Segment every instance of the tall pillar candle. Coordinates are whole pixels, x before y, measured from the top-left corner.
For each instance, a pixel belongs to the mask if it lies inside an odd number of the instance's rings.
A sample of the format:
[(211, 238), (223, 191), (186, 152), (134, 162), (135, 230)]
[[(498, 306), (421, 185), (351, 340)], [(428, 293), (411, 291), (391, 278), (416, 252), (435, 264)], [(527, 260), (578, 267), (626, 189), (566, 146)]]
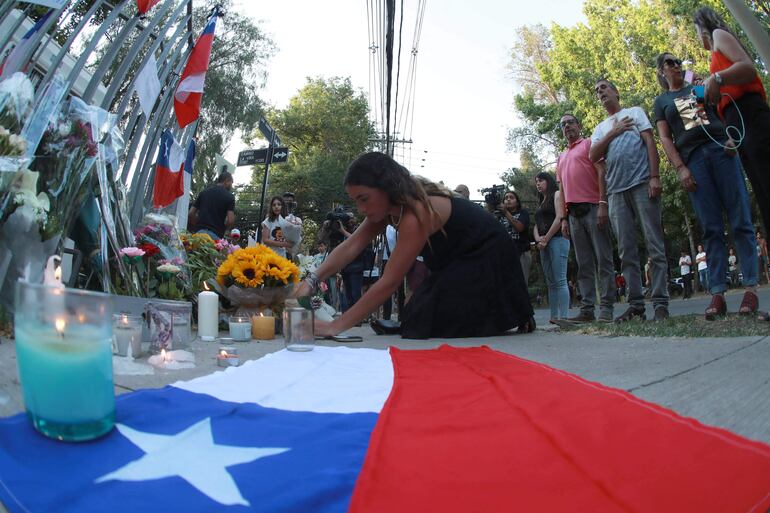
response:
[(198, 298), (198, 336), (203, 340), (212, 341), (218, 336), (218, 295), (210, 291), (206, 290), (199, 293)]

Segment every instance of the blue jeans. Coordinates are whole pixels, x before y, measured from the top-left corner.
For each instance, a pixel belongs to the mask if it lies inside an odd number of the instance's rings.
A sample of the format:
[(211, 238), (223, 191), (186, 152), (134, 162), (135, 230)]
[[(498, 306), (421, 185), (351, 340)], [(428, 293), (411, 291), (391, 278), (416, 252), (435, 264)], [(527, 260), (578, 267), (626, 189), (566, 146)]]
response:
[(652, 275), (651, 298), (655, 309), (662, 307), (667, 308), (669, 301), (667, 269), (668, 265), (666, 258), (661, 216), (660, 198), (650, 199), (648, 193), (648, 183), (646, 182), (627, 190), (608, 194), (610, 220), (618, 242), (618, 252), (621, 260), (622, 272), (627, 285), (628, 303), (637, 310), (644, 309), (645, 303), (640, 270), (641, 266), (636, 226), (641, 226), (648, 254), (652, 261), (651, 269)]
[(551, 239), (545, 248), (540, 251), (541, 261), (548, 288), (548, 293), (551, 319), (567, 318), (569, 307), (569, 290), (567, 282), (567, 267), (570, 244), (569, 240), (560, 236)]
[(698, 270), (699, 280), (702, 291), (710, 291), (709, 282), (709, 273), (708, 268)]
[(207, 229), (198, 229), (195, 233), (202, 234), (206, 234), (210, 236), (213, 240), (218, 240), (222, 238), (217, 234), (211, 230)]
[(341, 274), (342, 274), (343, 283), (345, 288), (345, 304), (343, 307), (343, 312), (352, 307), (360, 298), (362, 294), (363, 280), (363, 270), (359, 270), (347, 271), (343, 270)]
[(755, 286), (758, 281), (758, 268), (756, 254), (756, 241), (751, 216), (747, 189), (738, 156), (729, 156), (720, 146), (713, 142), (708, 142), (695, 149), (689, 157), (687, 164), (697, 184), (696, 191), (689, 194), (703, 231), (703, 237), (708, 263), (706, 281), (701, 273), (701, 281), (712, 294), (723, 293), (727, 288), (726, 282), (728, 253), (724, 234), (723, 211), (726, 215), (732, 229), (738, 261), (743, 275), (743, 286)]

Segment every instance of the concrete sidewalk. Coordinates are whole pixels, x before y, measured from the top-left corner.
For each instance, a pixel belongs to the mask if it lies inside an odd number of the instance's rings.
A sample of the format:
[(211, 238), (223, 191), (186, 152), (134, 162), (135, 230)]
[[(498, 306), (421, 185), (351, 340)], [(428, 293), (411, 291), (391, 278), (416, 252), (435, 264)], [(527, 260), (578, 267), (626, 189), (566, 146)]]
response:
[[(461, 339), (416, 341), (389, 336), (376, 336), (369, 327), (354, 328), (350, 333), (364, 337), (363, 342), (346, 344), (352, 347), (385, 348), (391, 345), (406, 349), (432, 348), (445, 343), (460, 347), (487, 345), (497, 350), (549, 365), (609, 386), (619, 388), (707, 424), (722, 427), (749, 438), (770, 443), (770, 337), (717, 338), (701, 339), (622, 337), (600, 337), (561, 333), (547, 325), (548, 312), (540, 309), (536, 316), (540, 327), (535, 333), (524, 335), (509, 335), (479, 339)], [(196, 340), (190, 349), (196, 356), (196, 368), (183, 370), (155, 370), (149, 375), (115, 375), (116, 393), (122, 393), (143, 388), (154, 388), (223, 370), (215, 365), (218, 343)], [(0, 345), (0, 417), (23, 412), (14, 343), (4, 339)], [(255, 359), (283, 348), (283, 341), (279, 338), (273, 341), (236, 343), (242, 360)], [(672, 313), (702, 312), (708, 302), (707, 298), (672, 302)], [(761, 290), (761, 303), (766, 309), (770, 304), (770, 288)], [(736, 309), (741, 295), (733, 294), (727, 298), (732, 312)], [(341, 345), (335, 342), (320, 341), (324, 345)], [(618, 305), (615, 312), (619, 314), (626, 305)]]

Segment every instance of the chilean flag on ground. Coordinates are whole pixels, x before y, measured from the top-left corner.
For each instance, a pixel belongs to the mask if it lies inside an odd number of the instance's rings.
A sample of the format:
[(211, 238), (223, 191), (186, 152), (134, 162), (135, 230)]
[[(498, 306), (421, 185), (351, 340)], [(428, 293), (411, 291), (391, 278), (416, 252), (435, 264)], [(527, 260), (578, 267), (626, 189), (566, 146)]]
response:
[(0, 498), (11, 513), (53, 511), (74, 513), (159, 511), (210, 512), (424, 512), (765, 513), (770, 507), (770, 447), (700, 423), (630, 395), (549, 367), (486, 348), (441, 348), (426, 350), (385, 350), (318, 347), (307, 353), (277, 352), (235, 368), (157, 390), (139, 391), (117, 397), (117, 428), (100, 440), (80, 444), (55, 442), (36, 433), (24, 414), (0, 420)]
[(201, 35), (197, 40), (182, 74), (174, 95), (174, 107), (179, 126), (183, 128), (194, 121), (199, 117), (202, 94), (204, 89), (205, 77), (209, 64), (211, 51), (215, 33), (216, 23), (219, 12), (216, 7)]
[(183, 149), (175, 140), (170, 130), (165, 130), (161, 136), (161, 144), (156, 165), (153, 194), (153, 205), (156, 209), (165, 207), (184, 194), (184, 175), (182, 171), (185, 161), (185, 153)]

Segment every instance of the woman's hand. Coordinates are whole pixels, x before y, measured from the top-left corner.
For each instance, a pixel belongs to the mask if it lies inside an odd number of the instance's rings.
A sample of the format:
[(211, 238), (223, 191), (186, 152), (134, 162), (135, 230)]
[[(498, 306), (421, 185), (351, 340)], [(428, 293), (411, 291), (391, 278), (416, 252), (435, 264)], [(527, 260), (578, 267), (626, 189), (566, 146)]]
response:
[(548, 243), (545, 237), (541, 237), (538, 243), (537, 247), (541, 250), (545, 249)]
[(737, 147), (735, 141), (730, 137), (728, 137), (728, 139), (724, 146), (725, 153), (731, 156), (735, 156), (737, 153)]
[(695, 192), (697, 188), (697, 183), (693, 177), (691, 171), (685, 166), (681, 166), (677, 171), (677, 175), (685, 191), (690, 192)]
[(720, 87), (712, 75), (704, 82), (705, 90), (704, 94), (706, 103), (710, 105), (717, 105), (721, 99)]
[(292, 297), (296, 299), (296, 298), (308, 296), (313, 293), (312, 287), (310, 285), (307, 280), (302, 280), (297, 286), (292, 293)]
[(321, 337), (334, 336), (338, 334), (341, 331), (334, 326), (334, 321), (330, 322), (318, 320), (316, 319), (314, 323), (314, 334)]

